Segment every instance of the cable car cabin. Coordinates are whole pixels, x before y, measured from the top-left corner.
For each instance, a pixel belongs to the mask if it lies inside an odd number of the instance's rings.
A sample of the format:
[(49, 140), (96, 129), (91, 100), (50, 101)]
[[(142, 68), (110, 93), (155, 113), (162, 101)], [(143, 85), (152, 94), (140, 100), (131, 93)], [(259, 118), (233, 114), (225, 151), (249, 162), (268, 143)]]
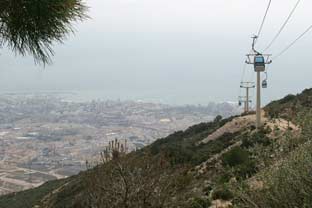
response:
[(240, 100), (238, 103), (239, 106), (242, 106), (242, 102)]
[(254, 68), (255, 72), (264, 72), (265, 70), (265, 60), (263, 56), (261, 55), (256, 55), (254, 59)]
[(262, 84), (262, 88), (267, 88), (267, 84), (268, 86), (267, 81), (268, 80), (263, 80)]

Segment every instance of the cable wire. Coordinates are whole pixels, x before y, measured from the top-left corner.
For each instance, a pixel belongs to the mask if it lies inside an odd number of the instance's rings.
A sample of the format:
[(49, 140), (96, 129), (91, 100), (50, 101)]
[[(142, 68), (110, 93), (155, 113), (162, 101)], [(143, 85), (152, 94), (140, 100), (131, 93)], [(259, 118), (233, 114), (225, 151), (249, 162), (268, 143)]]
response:
[(294, 45), (298, 42), (296, 41), (298, 41), (312, 29), (312, 25), (310, 25), (303, 33), (290, 44), (284, 49), (282, 51), (272, 58), (274, 60), (275, 60), (281, 56), (287, 51)]
[(262, 22), (258, 31), (257, 36), (259, 37), (262, 31), (266, 18), (271, 5), (272, 0), (269, 0), (269, 2), (264, 16)]
[(277, 39), (280, 35), (286, 26), (293, 15), (296, 9), (301, 1), (302, 0), (298, 0), (294, 7), (291, 11), (287, 18), (286, 18), (285, 22), (284, 22), (279, 30), (272, 40), (264, 50), (265, 51), (269, 49)]
[(245, 62), (243, 68), (242, 73), (241, 82), (243, 82), (245, 77), (246, 67), (247, 69), (247, 65)]
[[(241, 84), (244, 80), (247, 66), (247, 65), (244, 61), (244, 65), (243, 66), (241, 79), (240, 86)], [(238, 98), (240, 101), (240, 97), (242, 93), (242, 89), (239, 85), (238, 92)]]

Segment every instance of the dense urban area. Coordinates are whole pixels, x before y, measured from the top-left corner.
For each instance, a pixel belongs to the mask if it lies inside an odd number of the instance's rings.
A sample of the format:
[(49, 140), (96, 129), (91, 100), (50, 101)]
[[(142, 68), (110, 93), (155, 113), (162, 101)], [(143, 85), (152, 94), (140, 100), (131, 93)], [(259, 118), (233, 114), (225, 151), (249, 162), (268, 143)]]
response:
[(86, 168), (86, 161), (90, 164), (96, 164), (99, 158), (100, 152), (114, 139), (127, 143), (128, 152), (138, 149), (150, 143), (175, 131), (182, 130), (194, 124), (213, 119), (217, 115), (227, 116), (238, 113), (239, 109), (228, 103), (215, 104), (211, 103), (206, 106), (178, 106), (130, 101), (103, 101), (77, 102), (66, 99), (66, 95), (54, 93), (24, 94), (7, 94), (0, 95), (0, 195), (36, 187), (47, 181), (64, 178), (78, 173)]

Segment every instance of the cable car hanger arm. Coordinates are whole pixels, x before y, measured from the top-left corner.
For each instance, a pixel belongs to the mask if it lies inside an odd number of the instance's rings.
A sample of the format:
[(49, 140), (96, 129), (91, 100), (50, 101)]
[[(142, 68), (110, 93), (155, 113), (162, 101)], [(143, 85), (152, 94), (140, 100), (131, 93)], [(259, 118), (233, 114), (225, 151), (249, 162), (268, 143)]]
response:
[(258, 53), (260, 54), (246, 54), (247, 58), (248, 59), (244, 62), (247, 64), (255, 64), (254, 61), (252, 61), (251, 57), (257, 56), (258, 55), (262, 55), (260, 56), (266, 57), (265, 65), (266, 64), (270, 64), (272, 63), (272, 59), (271, 61), (270, 58), (272, 55), (273, 54), (264, 54)]

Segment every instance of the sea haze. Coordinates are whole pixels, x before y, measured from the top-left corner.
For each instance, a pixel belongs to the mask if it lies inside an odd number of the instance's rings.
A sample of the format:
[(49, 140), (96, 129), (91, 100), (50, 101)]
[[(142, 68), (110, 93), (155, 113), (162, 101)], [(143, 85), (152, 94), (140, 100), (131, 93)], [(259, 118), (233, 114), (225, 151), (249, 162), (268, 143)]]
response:
[(14, 94), (18, 95), (33, 94), (55, 94), (62, 95), (64, 99), (69, 101), (82, 102), (88, 102), (94, 100), (99, 100), (103, 101), (108, 100), (135, 101), (145, 102), (166, 104), (175, 106), (190, 105), (207, 105), (210, 103), (221, 103), (225, 102), (234, 103), (233, 101), (224, 101), (213, 96), (209, 95), (203, 95), (199, 92), (184, 91), (184, 92), (177, 90), (153, 90), (142, 90), (137, 90), (139, 91), (131, 90), (61, 90), (55, 91), (51, 90), (41, 91), (34, 90), (20, 91), (1, 91), (0, 94)]

